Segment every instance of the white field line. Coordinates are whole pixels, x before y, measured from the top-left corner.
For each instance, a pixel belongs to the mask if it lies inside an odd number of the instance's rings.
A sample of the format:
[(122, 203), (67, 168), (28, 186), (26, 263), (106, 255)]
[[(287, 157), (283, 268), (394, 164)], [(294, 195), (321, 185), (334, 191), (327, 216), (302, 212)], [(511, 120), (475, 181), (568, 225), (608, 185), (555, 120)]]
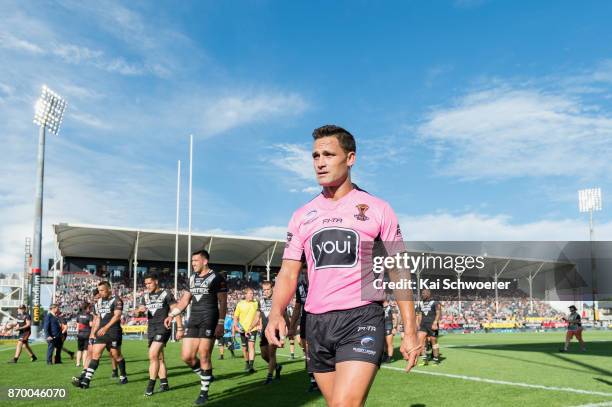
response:
[[(579, 389), (567, 387), (562, 387), (548, 386), (533, 384), (490, 379), (478, 377), (437, 372), (419, 370), (414, 368), (411, 372), (428, 375), (446, 377), (479, 382), (494, 384), (511, 386), (528, 388), (551, 391), (558, 391), (575, 393), (579, 394), (596, 395), (610, 397), (612, 397), (612, 393), (603, 392)], [(404, 369), (402, 368), (390, 366), (382, 366), (382, 368), (399, 371), (404, 371)]]
[[(412, 368), (411, 373), (423, 374), (428, 375), (458, 379), (477, 382), (519, 387), (550, 391), (556, 391), (590, 395), (595, 395), (608, 397), (612, 397), (612, 393), (603, 392), (564, 387), (546, 386), (542, 385), (507, 381), (483, 378), (479, 377), (454, 374), (413, 369)], [(382, 365), (381, 368), (404, 372), (404, 368)], [(290, 357), (287, 354), (277, 353), (278, 356)]]
[(607, 407), (612, 406), (612, 401), (607, 401), (609, 402), (591, 403), (578, 406), (573, 406), (576, 407)]

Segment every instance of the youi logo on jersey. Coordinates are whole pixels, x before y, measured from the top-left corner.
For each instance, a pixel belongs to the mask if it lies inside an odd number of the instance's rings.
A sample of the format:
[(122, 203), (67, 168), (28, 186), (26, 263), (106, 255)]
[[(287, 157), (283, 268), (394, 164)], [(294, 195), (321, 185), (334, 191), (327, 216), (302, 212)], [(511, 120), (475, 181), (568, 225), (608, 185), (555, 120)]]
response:
[(358, 233), (351, 229), (345, 228), (324, 228), (313, 234), (310, 241), (311, 245), (312, 254), (315, 264), (315, 269), (353, 267), (357, 264), (358, 259), (359, 237)]

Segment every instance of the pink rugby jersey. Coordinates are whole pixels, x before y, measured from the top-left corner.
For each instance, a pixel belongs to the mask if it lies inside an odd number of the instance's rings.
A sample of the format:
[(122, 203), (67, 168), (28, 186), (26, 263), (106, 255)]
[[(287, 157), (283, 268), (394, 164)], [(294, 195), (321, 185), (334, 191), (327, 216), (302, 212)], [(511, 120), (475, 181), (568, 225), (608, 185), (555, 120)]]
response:
[[(352, 309), (384, 298), (384, 292), (380, 290), (373, 296), (369, 295), (365, 301), (362, 296), (362, 251), (361, 243), (379, 240), (385, 242), (395, 242), (390, 251), (387, 247), (387, 255), (394, 255), (405, 250), (401, 233), (396, 216), (388, 203), (356, 187), (337, 202), (324, 197), (322, 193), (294, 213), (288, 226), (287, 241), (282, 259), (306, 261), (308, 268), (309, 290), (304, 309), (311, 313), (318, 314), (334, 310)], [(374, 275), (370, 268), (363, 276), (373, 280)]]

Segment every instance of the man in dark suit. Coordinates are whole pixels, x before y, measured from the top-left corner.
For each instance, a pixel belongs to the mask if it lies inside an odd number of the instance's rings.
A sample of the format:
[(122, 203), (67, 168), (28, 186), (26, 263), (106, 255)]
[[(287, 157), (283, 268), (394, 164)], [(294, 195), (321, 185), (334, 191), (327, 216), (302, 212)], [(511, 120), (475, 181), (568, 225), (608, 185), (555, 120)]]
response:
[(51, 304), (49, 311), (45, 317), (43, 326), (48, 344), (47, 359), (47, 365), (53, 364), (52, 359), (54, 349), (55, 351), (55, 356), (54, 363), (56, 364), (61, 363), (62, 333), (62, 328), (61, 323), (58, 317), (58, 306), (55, 304)]

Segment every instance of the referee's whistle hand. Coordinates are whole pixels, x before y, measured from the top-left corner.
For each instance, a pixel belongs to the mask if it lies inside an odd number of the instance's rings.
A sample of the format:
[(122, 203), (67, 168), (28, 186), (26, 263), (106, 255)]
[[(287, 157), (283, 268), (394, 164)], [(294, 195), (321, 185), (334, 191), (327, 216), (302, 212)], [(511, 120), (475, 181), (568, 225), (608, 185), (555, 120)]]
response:
[(400, 351), (407, 362), (406, 368), (406, 372), (408, 372), (417, 364), (418, 358), (421, 352), (421, 347), (419, 343), (416, 335), (411, 335), (405, 334), (400, 347)]
[(286, 324), (284, 318), (280, 315), (270, 315), (270, 318), (266, 328), (265, 333), (267, 339), (269, 343), (278, 347), (284, 347), (284, 339), (287, 333), (287, 329)]

